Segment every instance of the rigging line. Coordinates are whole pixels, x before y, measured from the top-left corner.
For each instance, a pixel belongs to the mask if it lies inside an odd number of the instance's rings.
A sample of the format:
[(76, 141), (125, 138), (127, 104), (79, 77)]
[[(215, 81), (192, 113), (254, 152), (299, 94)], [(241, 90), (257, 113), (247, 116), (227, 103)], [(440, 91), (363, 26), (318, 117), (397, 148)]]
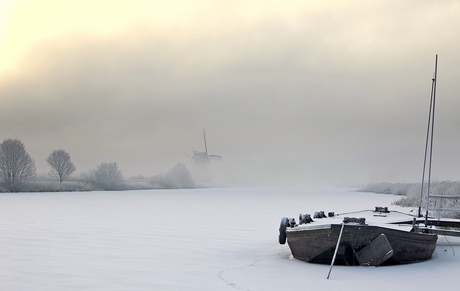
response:
[(455, 248), (454, 250), (453, 246), (447, 238), (447, 237), (445, 234), (444, 237), (448, 243), (451, 248), (452, 248), (453, 256), (455, 256)]
[(422, 217), (421, 213), (421, 209), (423, 198), (423, 194), (424, 184), (426, 169), (426, 164), (428, 148), (428, 144), (430, 133), (431, 118), (432, 112), (433, 96), (433, 92), (435, 80), (433, 78), (432, 80), (432, 85), (430, 97), (430, 101), (429, 112), (427, 129), (426, 138), (423, 168), (422, 176), (421, 189), (420, 199), (418, 211), (418, 217)]

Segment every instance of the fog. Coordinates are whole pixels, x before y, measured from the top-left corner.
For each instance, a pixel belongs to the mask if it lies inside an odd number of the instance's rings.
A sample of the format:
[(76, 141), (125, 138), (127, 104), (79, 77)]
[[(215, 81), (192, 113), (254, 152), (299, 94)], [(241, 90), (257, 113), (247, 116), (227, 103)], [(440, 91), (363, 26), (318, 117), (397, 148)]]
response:
[[(49, 171), (45, 159), (53, 150), (63, 149), (70, 153), (78, 172), (86, 171), (103, 162), (116, 162), (125, 175), (154, 175), (168, 170), (179, 162), (189, 165), (192, 149), (204, 150), (202, 130), (206, 129), (209, 153), (224, 156), (218, 167), (225, 169), (225, 180), (238, 184), (306, 184), (359, 185), (370, 182), (412, 182), (421, 180), (424, 146), (435, 55), (439, 54), (436, 122), (433, 167), (433, 178), (441, 180), (459, 180), (460, 176), (458, 149), (460, 145), (459, 86), (460, 3), (454, 1), (432, 2), (428, 1), (382, 2), (349, 1), (291, 2), (288, 6), (276, 1), (251, 2), (201, 1), (194, 6), (177, 0), (167, 8), (157, 3), (145, 10), (153, 12), (151, 17), (134, 17), (107, 31), (103, 30), (104, 24), (96, 24), (88, 29), (85, 25), (99, 15), (115, 23), (118, 16), (94, 7), (91, 15), (79, 10), (83, 19), (64, 33), (50, 33), (27, 42), (23, 53), (15, 57), (15, 65), (4, 66), (13, 55), (2, 49), (0, 64), (0, 140), (18, 137), (35, 160), (39, 174)], [(52, 27), (65, 25), (67, 15), (63, 15)], [(134, 1), (126, 11), (146, 4)], [(169, 16), (168, 21), (160, 21), (162, 13)]]

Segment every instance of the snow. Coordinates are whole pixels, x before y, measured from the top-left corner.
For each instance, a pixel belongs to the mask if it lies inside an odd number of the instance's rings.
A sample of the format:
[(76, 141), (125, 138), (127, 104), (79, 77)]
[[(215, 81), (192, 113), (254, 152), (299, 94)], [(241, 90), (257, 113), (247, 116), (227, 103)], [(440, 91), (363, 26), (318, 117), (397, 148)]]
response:
[(278, 245), (278, 228), (282, 217), (297, 217), (299, 213), (313, 213), (320, 210), (339, 212), (372, 209), (376, 206), (387, 206), (391, 209), (400, 209), (390, 204), (399, 196), (354, 192), (349, 189), (245, 189), (228, 188), (222, 189), (164, 190), (140, 191), (51, 193), (0, 193), (0, 290), (289, 290), (307, 290), (313, 288), (326, 288), (330, 290), (399, 290), (403, 285), (415, 289), (440, 287), (440, 282), (452, 281), (459, 268), (460, 240), (440, 237), (438, 246), (431, 260), (409, 265), (381, 267), (356, 267), (334, 266), (329, 280), (326, 279), (330, 266), (304, 263), (291, 258), (288, 245)]

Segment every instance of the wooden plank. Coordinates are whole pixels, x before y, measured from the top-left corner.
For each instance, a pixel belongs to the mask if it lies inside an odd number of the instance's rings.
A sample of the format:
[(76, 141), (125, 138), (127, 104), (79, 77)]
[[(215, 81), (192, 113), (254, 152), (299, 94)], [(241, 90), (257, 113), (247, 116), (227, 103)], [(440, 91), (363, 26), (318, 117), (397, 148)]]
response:
[(460, 237), (460, 231), (455, 230), (439, 229), (427, 228), (423, 227), (419, 227), (418, 229), (417, 227), (417, 231), (423, 233), (429, 233), (433, 234), (449, 236), (453, 236)]
[(358, 252), (356, 254), (358, 261), (361, 266), (379, 266), (393, 255), (393, 250), (385, 234), (382, 233), (376, 238), (366, 246)]

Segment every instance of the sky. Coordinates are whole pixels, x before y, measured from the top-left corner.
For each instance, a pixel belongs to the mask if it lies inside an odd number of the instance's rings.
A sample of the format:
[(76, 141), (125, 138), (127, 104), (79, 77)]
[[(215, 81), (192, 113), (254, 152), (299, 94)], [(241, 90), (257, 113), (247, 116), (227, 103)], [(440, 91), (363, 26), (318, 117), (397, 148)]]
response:
[(417, 182), (421, 180), (430, 95), (435, 56), (439, 54), (433, 171), (432, 178), (440, 180), (460, 180), (460, 114), (459, 85), (460, 67), (460, 1), (136, 1), (80, 1), (0, 0), (0, 141), (10, 138), (20, 139), (36, 163), (38, 174), (50, 171), (45, 159), (53, 150), (64, 149), (70, 154), (78, 172), (85, 172), (104, 162), (116, 162), (126, 176), (140, 175), (149, 176), (165, 172), (180, 162), (190, 166), (191, 149), (204, 150), (202, 130), (206, 130), (208, 153), (224, 156), (219, 164), (225, 179), (233, 183), (260, 184), (298, 184), (358, 185), (374, 182)]

